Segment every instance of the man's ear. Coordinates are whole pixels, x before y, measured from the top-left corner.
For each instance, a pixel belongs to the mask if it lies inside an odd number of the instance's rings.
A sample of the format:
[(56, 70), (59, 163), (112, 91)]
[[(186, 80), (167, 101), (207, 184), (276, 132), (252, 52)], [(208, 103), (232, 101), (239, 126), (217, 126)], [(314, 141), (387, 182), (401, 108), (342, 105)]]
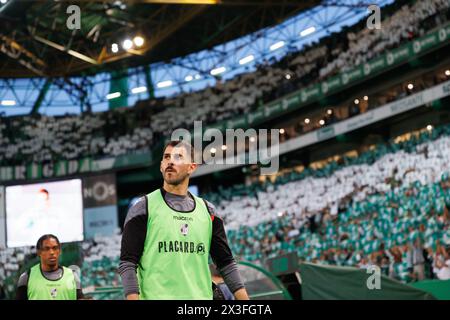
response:
[(162, 164), (162, 160), (160, 163), (160, 172), (163, 173)]
[(190, 174), (191, 174), (196, 171), (196, 170), (198, 166), (198, 164), (196, 163), (191, 163), (189, 167), (190, 168), (189, 172), (190, 170)]

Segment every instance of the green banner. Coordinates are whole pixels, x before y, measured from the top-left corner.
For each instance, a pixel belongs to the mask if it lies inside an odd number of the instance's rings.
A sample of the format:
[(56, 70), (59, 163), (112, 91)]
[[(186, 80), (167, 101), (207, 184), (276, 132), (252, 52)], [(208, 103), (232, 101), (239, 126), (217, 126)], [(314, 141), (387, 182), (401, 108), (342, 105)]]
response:
[(321, 91), (324, 95), (329, 93), (335, 91), (341, 87), (342, 85), (341, 77), (339, 76), (335, 76), (321, 83)]
[(274, 115), (278, 114), (281, 112), (282, 108), (281, 102), (277, 102), (277, 103), (270, 104), (264, 108), (264, 114), (265, 118), (269, 118)]
[(68, 169), (68, 161), (60, 161), (55, 164), (55, 175), (58, 176), (63, 176), (67, 175)]
[(299, 94), (295, 94), (283, 100), (282, 107), (283, 110), (292, 109), (294, 109), (298, 107), (301, 101), (301, 97)]
[(79, 160), (60, 161), (53, 163), (46, 163), (44, 164), (34, 163), (22, 166), (0, 167), (0, 182), (7, 181), (13, 181), (30, 180), (55, 178), (92, 172), (138, 166), (145, 166), (150, 164), (152, 159), (150, 151), (145, 153), (126, 155), (121, 156), (95, 160), (88, 158), (79, 159)]
[(247, 120), (245, 116), (229, 120), (226, 123), (226, 128), (242, 128), (247, 126)]
[(144, 163), (150, 164), (152, 160), (151, 153), (145, 153), (141, 154), (138, 154), (130, 156), (131, 155), (124, 155), (116, 157), (114, 161), (113, 168), (129, 167), (134, 166), (141, 165), (146, 164)]
[(252, 112), (250, 112), (247, 116), (247, 123), (250, 124), (257, 123), (260, 121), (264, 119), (264, 111), (262, 109)]
[(392, 66), (404, 61), (408, 59), (412, 54), (412, 45), (413, 44), (409, 43), (399, 48), (395, 49), (391, 51), (386, 54), (386, 61), (388, 66)]
[(450, 300), (450, 280), (423, 280), (425, 281), (421, 281), (414, 283), (410, 285), (418, 289), (428, 292), (440, 300)]
[(341, 74), (342, 82), (343, 85), (346, 85), (350, 83), (355, 82), (362, 79), (364, 76), (363, 70), (363, 66), (361, 65), (360, 65), (355, 68), (347, 72), (344, 72)]
[(303, 102), (307, 102), (305, 101), (316, 99), (320, 97), (321, 93), (319, 84), (316, 84), (300, 91), (300, 95), (302, 103)]
[(302, 299), (307, 300), (435, 300), (436, 298), (431, 294), (425, 291), (407, 285), (383, 275), (375, 269), (361, 269), (350, 267), (342, 267), (304, 263), (300, 265), (300, 272), (302, 283)]
[(386, 57), (387, 56), (383, 55), (368, 62), (364, 64), (363, 69), (365, 77), (366, 76), (376, 73), (381, 70), (385, 69), (386, 65)]
[(414, 54), (418, 54), (431, 48), (435, 46), (439, 43), (437, 31), (433, 33), (425, 36), (420, 39), (413, 41), (413, 50)]

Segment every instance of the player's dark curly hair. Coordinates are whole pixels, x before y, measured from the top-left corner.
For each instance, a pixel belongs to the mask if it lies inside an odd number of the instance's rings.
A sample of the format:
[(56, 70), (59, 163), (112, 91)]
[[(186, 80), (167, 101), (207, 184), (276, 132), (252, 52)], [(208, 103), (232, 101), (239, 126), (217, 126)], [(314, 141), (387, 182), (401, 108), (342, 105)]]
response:
[(56, 240), (58, 244), (59, 247), (61, 247), (60, 241), (59, 240), (55, 235), (51, 234), (46, 234), (42, 236), (38, 239), (36, 246), (36, 250), (38, 251), (41, 250), (43, 242), (44, 241), (52, 238)]

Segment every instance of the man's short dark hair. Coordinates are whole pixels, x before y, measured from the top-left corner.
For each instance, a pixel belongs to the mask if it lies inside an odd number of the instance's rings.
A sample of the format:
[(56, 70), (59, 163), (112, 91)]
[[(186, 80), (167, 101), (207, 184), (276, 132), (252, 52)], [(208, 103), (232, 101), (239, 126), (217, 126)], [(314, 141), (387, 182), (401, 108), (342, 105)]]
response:
[(42, 249), (43, 242), (46, 240), (54, 238), (57, 242), (59, 247), (61, 247), (60, 241), (59, 240), (55, 235), (51, 234), (46, 234), (42, 236), (38, 239), (36, 246), (36, 250), (38, 251)]
[(163, 150), (163, 156), (167, 147), (171, 146), (174, 147), (183, 147), (190, 156), (191, 157), (190, 161), (193, 162), (195, 162), (194, 151), (194, 149), (190, 143), (186, 141), (182, 140), (170, 140), (165, 146)]

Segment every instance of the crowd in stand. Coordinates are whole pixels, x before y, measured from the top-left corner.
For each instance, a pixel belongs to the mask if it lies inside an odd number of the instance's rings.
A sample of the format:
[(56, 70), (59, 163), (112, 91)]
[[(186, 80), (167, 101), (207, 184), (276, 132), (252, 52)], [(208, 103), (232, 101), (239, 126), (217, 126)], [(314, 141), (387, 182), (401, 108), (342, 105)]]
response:
[(338, 52), (333, 60), (320, 69), (319, 74), (319, 78), (326, 77), (343, 71), (347, 71), (357, 64), (363, 63), (383, 53), (390, 49), (395, 48), (402, 42), (410, 40), (424, 35), (427, 31), (448, 20), (450, 13), (448, 12), (449, 4), (447, 0), (440, 0), (436, 1), (417, 1), (413, 4), (403, 5), (399, 2), (393, 5), (399, 8), (390, 18), (383, 21), (380, 30), (372, 29), (363, 26), (357, 31), (348, 32), (341, 45), (345, 47), (340, 50), (333, 49)]
[(34, 251), (32, 247), (6, 248), (2, 248), (0, 245), (0, 300), (6, 297), (6, 292), (13, 292), (15, 289), (15, 285), (12, 283), (5, 283), (6, 279), (12, 276), (17, 275), (17, 273), (23, 265), (25, 261), (34, 255)]
[(378, 146), (353, 159), (344, 157), (317, 170), (308, 169), (282, 176), (274, 183), (252, 186), (237, 185), (233, 189), (223, 190), (217, 194), (206, 195), (207, 199), (217, 204), (217, 210), (224, 218), (233, 252), (242, 259), (259, 262), (284, 253), (295, 252), (302, 261), (345, 266), (358, 266), (363, 268), (370, 264), (380, 265), (386, 274), (405, 282), (427, 278), (450, 279), (450, 171), (450, 126), (429, 130), (404, 142)]
[(292, 51), (279, 61), (264, 61), (255, 72), (247, 73), (225, 82), (220, 81), (214, 86), (198, 92), (182, 94), (172, 98), (151, 100), (146, 102), (141, 101), (132, 109), (119, 109), (101, 113), (92, 114), (86, 113), (79, 116), (50, 117), (39, 115), (21, 117), (3, 118), (0, 124), (0, 165), (18, 165), (26, 163), (77, 159), (88, 156), (92, 157), (115, 156), (144, 151), (176, 128), (192, 126), (194, 119), (210, 123), (245, 114), (249, 111), (288, 93), (316, 82), (374, 57), (387, 49), (394, 48), (404, 41), (413, 39), (446, 22), (450, 17), (449, 2), (444, 0), (422, 1), (397, 1), (383, 9), (382, 30), (370, 30), (365, 27), (365, 20), (351, 27), (322, 39), (319, 43), (308, 46), (299, 51)]
[(81, 279), (82, 285), (88, 292), (92, 290), (96, 287), (113, 286), (117, 286), (121, 285), (119, 276), (117, 272), (117, 267), (119, 262), (121, 238), (120, 229), (112, 236), (97, 236), (93, 239), (87, 240), (82, 243), (82, 251), (83, 253), (81, 271)]
[(0, 125), (0, 163), (6, 165), (19, 165), (34, 162), (38, 163), (52, 161), (77, 159), (88, 156), (92, 157), (115, 156), (139, 152), (148, 149), (153, 142), (153, 131), (147, 127), (138, 125), (142, 119), (136, 118), (136, 114), (122, 108), (114, 111), (92, 114), (84, 113), (80, 116), (50, 117), (39, 115), (16, 118), (2, 118)]

